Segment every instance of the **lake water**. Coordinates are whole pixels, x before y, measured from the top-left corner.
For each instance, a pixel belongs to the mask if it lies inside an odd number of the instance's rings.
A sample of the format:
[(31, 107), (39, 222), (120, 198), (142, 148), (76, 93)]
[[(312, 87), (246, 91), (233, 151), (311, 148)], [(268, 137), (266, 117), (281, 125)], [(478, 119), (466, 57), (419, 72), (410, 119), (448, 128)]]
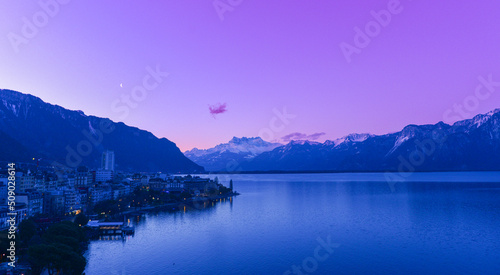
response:
[(220, 182), (226, 183), (233, 178), (234, 189), (242, 195), (200, 209), (188, 209), (170, 213), (166, 212), (150, 213), (132, 221), (136, 227), (135, 235), (122, 240), (99, 240), (91, 242), (87, 255), (88, 263), (85, 274), (294, 274), (293, 265), (304, 274), (389, 274), (436, 273), (459, 274), (500, 274), (500, 172), (480, 172), (476, 173), (414, 173), (407, 177), (405, 182), (387, 183), (383, 174), (304, 174), (218, 175)]

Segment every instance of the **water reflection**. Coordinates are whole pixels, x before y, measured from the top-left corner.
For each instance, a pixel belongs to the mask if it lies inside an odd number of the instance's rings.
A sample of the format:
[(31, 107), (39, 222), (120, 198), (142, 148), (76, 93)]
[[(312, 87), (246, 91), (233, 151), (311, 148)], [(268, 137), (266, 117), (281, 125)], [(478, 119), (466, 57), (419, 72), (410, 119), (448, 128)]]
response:
[[(424, 175), (421, 180), (396, 183), (394, 193), (382, 176), (356, 175), (348, 182), (348, 175), (252, 175), (232, 176), (242, 195), (220, 201), (201, 201), (194, 205), (177, 205), (173, 208), (150, 212), (129, 218), (136, 227), (136, 234), (125, 242), (109, 241), (95, 241), (89, 246), (87, 274), (111, 274), (116, 271), (125, 274), (282, 274), (294, 264), (299, 264), (312, 253), (317, 244), (317, 238), (331, 236), (332, 241), (341, 245), (328, 259), (320, 263), (317, 274), (387, 274), (444, 273), (493, 274), (500, 269), (498, 258), (500, 251), (500, 172), (495, 178), (491, 173), (466, 175), (461, 173), (450, 178), (448, 173), (436, 178)], [(448, 181), (465, 178), (478, 178), (478, 181)]]
[[(174, 217), (174, 221), (178, 219), (182, 220), (187, 215), (193, 218), (213, 215), (218, 207), (229, 204), (231, 211), (232, 209), (234, 197), (228, 197), (230, 198), (213, 199), (209, 198), (199, 199), (201, 200), (185, 203), (180, 203), (176, 205), (145, 211), (140, 211), (137, 213), (124, 216), (123, 220), (125, 220), (128, 226), (132, 225), (138, 230), (145, 227), (149, 218), (155, 218), (167, 215)], [(137, 233), (133, 235), (123, 235), (99, 236), (98, 241), (125, 241), (135, 237)]]

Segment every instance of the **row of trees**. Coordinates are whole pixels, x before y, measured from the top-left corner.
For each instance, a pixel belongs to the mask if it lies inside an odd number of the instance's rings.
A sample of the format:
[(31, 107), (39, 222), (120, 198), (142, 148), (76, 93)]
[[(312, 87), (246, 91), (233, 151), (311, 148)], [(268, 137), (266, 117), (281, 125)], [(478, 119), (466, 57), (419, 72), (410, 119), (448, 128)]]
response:
[[(88, 240), (85, 230), (81, 225), (86, 224), (88, 220), (82, 213), (76, 217), (75, 222), (67, 221), (56, 223), (50, 226), (46, 230), (37, 226), (33, 219), (29, 219), (25, 220), (19, 224), (19, 229), (16, 236), (20, 261), (26, 261), (30, 263), (33, 274), (41, 274), (46, 271), (50, 274), (81, 274), (85, 271), (86, 260), (82, 253), (87, 249)], [(5, 252), (7, 241), (4, 234), (0, 234), (0, 249)]]
[[(129, 206), (133, 208), (139, 207), (161, 205), (172, 203), (181, 203), (193, 196), (188, 191), (184, 191), (180, 193), (169, 193), (158, 190), (154, 190), (146, 187), (137, 187), (131, 194), (118, 200), (107, 200), (98, 203), (92, 207), (92, 212), (99, 215), (102, 218), (114, 217), (122, 212), (127, 211)], [(216, 196), (220, 194), (226, 195), (233, 192), (232, 187), (232, 179), (230, 183), (231, 187), (229, 188), (218, 183), (218, 179), (216, 177), (215, 183), (207, 188), (204, 192), (209, 196)]]
[(99, 215), (100, 218), (114, 217), (122, 212), (129, 210), (129, 206), (133, 208), (139, 207), (159, 205), (170, 203), (182, 202), (186, 197), (186, 199), (191, 197), (188, 191), (177, 194), (167, 193), (160, 191), (142, 187), (137, 187), (129, 196), (116, 200), (108, 200), (99, 202), (92, 207), (92, 212)]

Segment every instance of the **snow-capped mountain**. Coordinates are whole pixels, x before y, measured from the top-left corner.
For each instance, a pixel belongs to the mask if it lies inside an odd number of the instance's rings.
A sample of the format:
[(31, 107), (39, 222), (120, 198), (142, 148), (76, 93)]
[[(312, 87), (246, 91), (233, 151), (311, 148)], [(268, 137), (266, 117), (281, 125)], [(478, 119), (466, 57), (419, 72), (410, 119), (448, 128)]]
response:
[[(398, 132), (384, 135), (358, 134), (352, 134), (333, 140), (328, 140), (323, 143), (304, 140), (294, 140), (285, 145), (265, 142), (259, 138), (233, 138), (229, 143), (221, 144), (213, 148), (205, 150), (194, 149), (184, 153), (190, 159), (202, 165), (209, 171), (234, 171), (235, 167), (242, 171), (268, 171), (272, 170), (293, 171), (316, 171), (320, 170), (337, 171), (455, 171), (478, 170), (500, 170), (500, 108), (496, 110), (448, 125), (442, 122), (432, 125), (408, 125)], [(424, 157), (421, 164), (417, 158), (424, 152)]]
[(464, 120), (457, 122), (452, 126), (457, 127), (463, 127), (467, 128), (467, 131), (472, 129), (476, 129), (480, 127), (484, 124), (488, 122), (493, 118), (500, 113), (500, 108), (489, 112), (485, 114), (481, 114), (477, 115), (471, 119)]
[(272, 150), (277, 147), (283, 145), (279, 143), (270, 143), (263, 140), (259, 137), (250, 138), (244, 137), (240, 138), (234, 137), (227, 143), (223, 143), (209, 149), (199, 149), (195, 148), (184, 153), (186, 155), (192, 156), (199, 157), (216, 153), (222, 153), (226, 152), (237, 153), (242, 153), (250, 155), (255, 156), (261, 153)]
[(243, 164), (243, 170), (256, 171), (280, 170), (285, 171), (310, 171), (314, 170), (343, 171), (453, 171), (480, 170), (500, 170), (500, 108), (486, 114), (482, 114), (450, 125), (440, 122), (434, 125), (408, 125), (399, 132), (384, 135), (354, 134), (334, 140), (328, 140), (323, 143), (307, 142), (293, 142), (257, 156), (250, 161)]
[[(82, 111), (72, 111), (59, 106), (46, 103), (39, 98), (31, 95), (9, 90), (0, 90), (0, 161), (29, 162), (34, 158), (42, 158), (42, 165), (52, 165), (54, 161), (69, 168), (79, 165), (86, 165), (92, 167), (99, 167), (102, 150), (115, 150), (116, 168), (121, 170), (179, 172), (202, 172), (203, 168), (186, 158), (175, 144), (165, 138), (159, 139), (149, 132), (120, 123), (115, 123), (108, 119), (85, 115)], [(103, 127), (112, 130), (103, 134)]]
[(367, 134), (369, 133), (364, 133), (360, 134), (354, 133), (355, 134), (350, 134), (341, 138), (336, 139), (332, 141), (333, 140), (326, 140), (324, 144), (328, 146), (333, 146), (335, 147), (340, 145), (344, 143), (351, 143), (362, 142), (371, 137), (375, 135)]
[(249, 160), (258, 155), (264, 152), (270, 151), (283, 145), (279, 143), (273, 143), (267, 142), (258, 137), (249, 138), (245, 137), (240, 138), (234, 137), (227, 143), (223, 143), (209, 149), (199, 149), (195, 148), (191, 150), (184, 152), (184, 155), (195, 162), (203, 166), (208, 170), (213, 171), (218, 171), (231, 170), (234, 164)]

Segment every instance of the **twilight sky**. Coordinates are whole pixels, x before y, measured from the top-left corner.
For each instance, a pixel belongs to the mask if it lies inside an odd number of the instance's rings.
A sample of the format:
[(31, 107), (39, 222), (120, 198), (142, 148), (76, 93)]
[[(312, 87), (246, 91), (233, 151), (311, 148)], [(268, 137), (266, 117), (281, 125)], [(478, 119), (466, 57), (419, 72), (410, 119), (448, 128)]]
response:
[[(32, 1), (2, 0), (0, 6), (0, 87), (32, 94), (50, 103), (139, 127), (174, 141), (183, 151), (194, 147), (208, 148), (229, 140), (234, 136), (261, 136), (269, 141), (286, 136), (323, 140), (337, 138), (353, 132), (380, 134), (398, 131), (407, 124), (449, 123), (500, 107), (500, 86), (484, 85), (480, 78), (500, 83), (500, 2), (496, 0), (474, 1), (434, 1), (427, 0), (327, 1), (208, 0), (160, 1), (86, 1), (50, 0)], [(288, 115), (280, 115), (285, 108)], [(376, 23), (377, 13), (381, 23)]]

